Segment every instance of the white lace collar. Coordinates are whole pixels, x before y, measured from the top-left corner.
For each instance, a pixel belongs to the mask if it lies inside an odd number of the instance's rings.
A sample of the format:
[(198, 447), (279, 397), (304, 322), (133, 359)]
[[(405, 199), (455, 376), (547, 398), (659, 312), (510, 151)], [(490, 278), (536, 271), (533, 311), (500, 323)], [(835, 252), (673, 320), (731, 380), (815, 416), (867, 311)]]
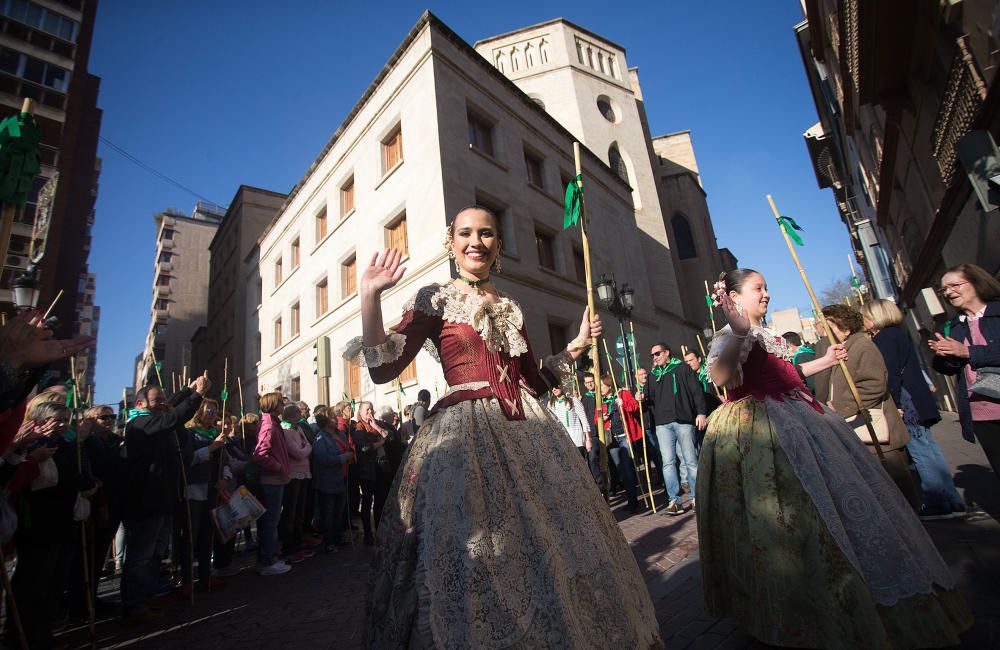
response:
[(523, 325), (523, 316), (518, 303), (502, 292), (498, 301), (494, 304), (489, 303), (484, 297), (462, 291), (451, 282), (442, 285), (434, 284), (422, 287), (406, 306), (407, 310), (414, 309), (449, 322), (468, 325), (475, 329), (490, 350), (507, 352), (511, 356), (518, 356), (527, 352), (527, 343), (520, 331)]

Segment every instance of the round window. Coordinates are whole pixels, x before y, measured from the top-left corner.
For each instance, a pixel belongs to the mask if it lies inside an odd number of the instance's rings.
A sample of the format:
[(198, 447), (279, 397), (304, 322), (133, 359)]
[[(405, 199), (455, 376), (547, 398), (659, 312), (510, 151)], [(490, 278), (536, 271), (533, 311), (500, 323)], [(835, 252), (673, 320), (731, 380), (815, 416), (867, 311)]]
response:
[(602, 96), (597, 99), (597, 107), (604, 118), (613, 123), (616, 122), (616, 115), (614, 109), (611, 104), (609, 98)]

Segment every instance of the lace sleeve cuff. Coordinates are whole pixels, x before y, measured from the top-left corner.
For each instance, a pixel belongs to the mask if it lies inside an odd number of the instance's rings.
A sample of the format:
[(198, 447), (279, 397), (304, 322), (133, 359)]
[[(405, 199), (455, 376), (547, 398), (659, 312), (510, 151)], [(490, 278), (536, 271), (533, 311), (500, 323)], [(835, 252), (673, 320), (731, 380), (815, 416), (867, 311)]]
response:
[(354, 337), (344, 349), (343, 356), (345, 360), (357, 362), (360, 367), (375, 368), (389, 364), (397, 360), (402, 356), (406, 342), (406, 336), (389, 330), (386, 334), (386, 341), (375, 346), (364, 347), (362, 337)]
[(746, 361), (752, 348), (755, 337), (752, 332), (743, 337), (734, 335), (728, 325), (726, 327), (718, 331), (712, 341), (707, 361), (709, 368), (732, 346), (739, 346), (739, 351), (734, 366), (732, 376), (724, 388), (737, 388), (743, 384), (743, 373), (742, 366)]

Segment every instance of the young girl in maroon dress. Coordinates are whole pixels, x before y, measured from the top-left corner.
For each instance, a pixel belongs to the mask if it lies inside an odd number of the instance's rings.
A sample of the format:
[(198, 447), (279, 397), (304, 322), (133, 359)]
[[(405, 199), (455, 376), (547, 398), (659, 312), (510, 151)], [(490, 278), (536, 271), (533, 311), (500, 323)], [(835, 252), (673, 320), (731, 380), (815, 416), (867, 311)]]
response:
[(741, 269), (724, 273), (717, 293), (729, 323), (713, 339), (708, 361), (715, 384), (728, 387), (728, 400), (711, 415), (702, 449), (697, 480), (699, 546), (707, 613), (713, 616), (732, 616), (747, 633), (768, 644), (808, 648), (920, 648), (959, 645), (959, 634), (973, 622), (950, 572), (903, 495), (845, 420), (812, 397), (802, 379), (830, 367), (847, 355), (842, 345), (832, 346), (824, 357), (798, 365), (791, 364), (792, 350), (780, 336), (760, 325), (770, 301), (763, 276), (753, 270)]
[(572, 383), (572, 363), (600, 331), (600, 320), (584, 315), (578, 336), (565, 351), (545, 359), (541, 370), (529, 347), (520, 306), (508, 295), (498, 292), (488, 278), (501, 250), (496, 218), (487, 209), (476, 207), (461, 210), (449, 229), (447, 247), (459, 271), (454, 281), (422, 287), (406, 307), (401, 323), (388, 333), (383, 328), (379, 296), (401, 280), (400, 253), (392, 249), (373, 258), (361, 280), (363, 340), (356, 340), (345, 355), (357, 354), (377, 384), (393, 380), (425, 346), (440, 358), (449, 388), (416, 434), (398, 474), (377, 532), (377, 546), (367, 604), (366, 645), (370, 647), (451, 648), (646, 648), (662, 646), (651, 601), (633, 556), (578, 453), (540, 398), (554, 386)]

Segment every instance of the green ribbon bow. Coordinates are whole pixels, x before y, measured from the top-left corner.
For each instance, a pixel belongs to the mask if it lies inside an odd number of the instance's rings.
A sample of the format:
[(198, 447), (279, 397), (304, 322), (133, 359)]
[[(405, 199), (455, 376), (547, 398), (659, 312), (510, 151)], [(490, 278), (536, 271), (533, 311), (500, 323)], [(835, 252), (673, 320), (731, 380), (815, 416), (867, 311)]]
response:
[(803, 231), (803, 228), (796, 223), (794, 219), (783, 215), (778, 218), (778, 222), (783, 230), (796, 245), (800, 246), (804, 245), (802, 238), (794, 231)]
[[(673, 374), (674, 370), (683, 362), (679, 359), (675, 357), (669, 360), (666, 366), (662, 366), (654, 365), (652, 369), (652, 373), (658, 383), (666, 374)], [(676, 395), (678, 391), (676, 375), (673, 375), (673, 391)]]
[(220, 395), (221, 400), (223, 403), (227, 402), (229, 395), (228, 389), (226, 385), (227, 384), (223, 384)]
[(146, 409), (128, 409), (126, 417), (126, 423), (130, 422), (138, 417), (143, 416), (151, 415), (150, 411)]
[(712, 298), (710, 294), (706, 294), (705, 297), (706, 303), (707, 305), (710, 309), (714, 307)]
[(582, 174), (579, 174), (567, 185), (564, 204), (564, 221), (563, 228), (567, 229), (578, 224), (580, 219), (582, 208), (583, 191), (580, 185), (582, 182)]
[(952, 328), (952, 321), (950, 320), (945, 322), (943, 329), (944, 336), (947, 338), (950, 337), (950, 332)]
[(5, 118), (0, 124), (0, 201), (23, 206), (32, 187), (33, 179), (40, 171), (39, 152), (41, 133), (30, 113), (19, 113)]
[(161, 372), (162, 370), (162, 362), (158, 361), (154, 364), (154, 365), (157, 372)]
[(344, 391), (343, 396), (344, 401), (349, 401), (352, 408), (353, 409), (355, 409), (355, 401), (354, 399), (349, 397), (346, 392), (345, 393)]
[(69, 408), (73, 408), (73, 397), (75, 388), (75, 383), (73, 379), (69, 377), (64, 383), (67, 389), (67, 394), (65, 400), (65, 406)]
[(852, 275), (852, 279), (851, 282), (854, 287), (858, 289), (862, 288), (861, 287), (861, 283), (859, 279), (856, 275)]

